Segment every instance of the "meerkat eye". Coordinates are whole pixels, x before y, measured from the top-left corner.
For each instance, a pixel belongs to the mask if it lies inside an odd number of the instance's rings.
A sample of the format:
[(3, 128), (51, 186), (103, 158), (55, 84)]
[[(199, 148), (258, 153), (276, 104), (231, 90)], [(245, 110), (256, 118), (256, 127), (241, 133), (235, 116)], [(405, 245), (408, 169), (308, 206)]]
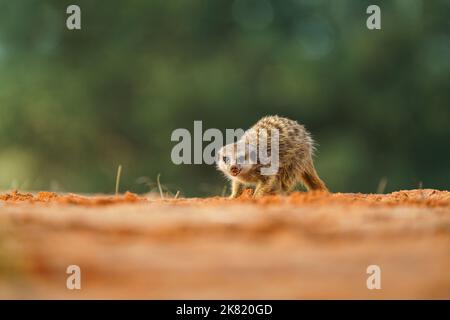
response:
[(223, 156), (222, 159), (224, 163), (228, 164), (229, 162), (229, 157), (225, 156)]

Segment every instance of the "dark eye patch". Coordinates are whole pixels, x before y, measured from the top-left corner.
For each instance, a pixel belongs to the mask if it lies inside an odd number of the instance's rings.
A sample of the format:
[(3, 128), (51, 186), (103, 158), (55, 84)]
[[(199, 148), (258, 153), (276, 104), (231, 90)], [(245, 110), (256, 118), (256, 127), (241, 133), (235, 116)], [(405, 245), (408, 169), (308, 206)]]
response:
[(224, 163), (228, 164), (230, 159), (229, 158), (228, 156), (223, 156), (222, 159)]

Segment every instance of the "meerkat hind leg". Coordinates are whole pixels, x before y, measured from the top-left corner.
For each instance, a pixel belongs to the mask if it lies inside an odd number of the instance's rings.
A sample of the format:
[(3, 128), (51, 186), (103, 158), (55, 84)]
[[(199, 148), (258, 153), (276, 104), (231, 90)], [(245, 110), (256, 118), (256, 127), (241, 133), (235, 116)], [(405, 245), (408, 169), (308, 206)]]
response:
[(291, 192), (295, 187), (298, 181), (297, 175), (289, 171), (288, 172), (284, 171), (282, 174), (281, 179), (281, 188), (283, 192), (283, 193), (287, 194)]
[(308, 190), (315, 190), (328, 191), (328, 190), (325, 184), (320, 178), (317, 173), (315, 169), (311, 159), (308, 164), (306, 168), (301, 174), (301, 178), (303, 183)]
[(296, 184), (296, 182), (294, 181), (283, 181), (281, 185), (281, 190), (282, 188), (283, 193), (288, 194), (295, 188)]

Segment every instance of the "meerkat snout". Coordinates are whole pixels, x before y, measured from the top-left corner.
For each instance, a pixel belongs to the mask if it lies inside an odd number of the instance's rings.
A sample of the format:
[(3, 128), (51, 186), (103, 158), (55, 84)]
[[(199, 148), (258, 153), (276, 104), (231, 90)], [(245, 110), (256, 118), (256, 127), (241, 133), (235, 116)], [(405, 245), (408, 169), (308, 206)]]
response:
[(245, 151), (245, 146), (238, 142), (227, 145), (223, 147), (219, 150), (217, 160), (216, 159), (217, 168), (224, 173), (227, 177), (232, 178), (238, 177), (238, 178), (242, 175), (246, 174), (253, 169), (255, 162), (252, 162), (250, 158), (247, 155), (248, 151)]
[(237, 176), (239, 173), (241, 169), (242, 168), (238, 165), (232, 165), (230, 168), (230, 172), (233, 176)]

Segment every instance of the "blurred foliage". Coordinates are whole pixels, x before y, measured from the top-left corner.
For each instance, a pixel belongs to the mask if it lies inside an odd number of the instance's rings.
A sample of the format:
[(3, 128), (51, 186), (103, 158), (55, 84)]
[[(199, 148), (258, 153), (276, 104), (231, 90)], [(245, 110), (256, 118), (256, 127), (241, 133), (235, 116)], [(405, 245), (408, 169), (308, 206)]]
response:
[[(394, 0), (390, 1), (326, 0), (170, 0), (88, 1), (36, 0), (0, 1), (0, 188), (43, 189), (76, 192), (114, 192), (115, 173), (118, 165), (123, 164), (122, 191), (145, 192), (155, 187), (156, 176), (161, 173), (161, 181), (169, 190), (190, 196), (221, 194), (225, 181), (212, 165), (173, 165), (169, 155), (175, 143), (170, 141), (171, 132), (177, 128), (188, 128), (192, 133), (194, 120), (203, 120), (203, 128), (248, 128), (262, 116), (272, 114), (288, 116), (306, 125), (319, 143), (316, 162), (319, 173), (333, 191), (350, 192), (374, 192), (384, 176), (387, 180), (387, 191), (419, 187), (448, 189), (450, 178), (450, 0)], [(82, 31), (66, 30), (66, 6), (77, 3), (82, 9)], [(366, 7), (371, 4), (379, 4), (382, 11), (382, 31), (369, 31), (366, 27)]]

